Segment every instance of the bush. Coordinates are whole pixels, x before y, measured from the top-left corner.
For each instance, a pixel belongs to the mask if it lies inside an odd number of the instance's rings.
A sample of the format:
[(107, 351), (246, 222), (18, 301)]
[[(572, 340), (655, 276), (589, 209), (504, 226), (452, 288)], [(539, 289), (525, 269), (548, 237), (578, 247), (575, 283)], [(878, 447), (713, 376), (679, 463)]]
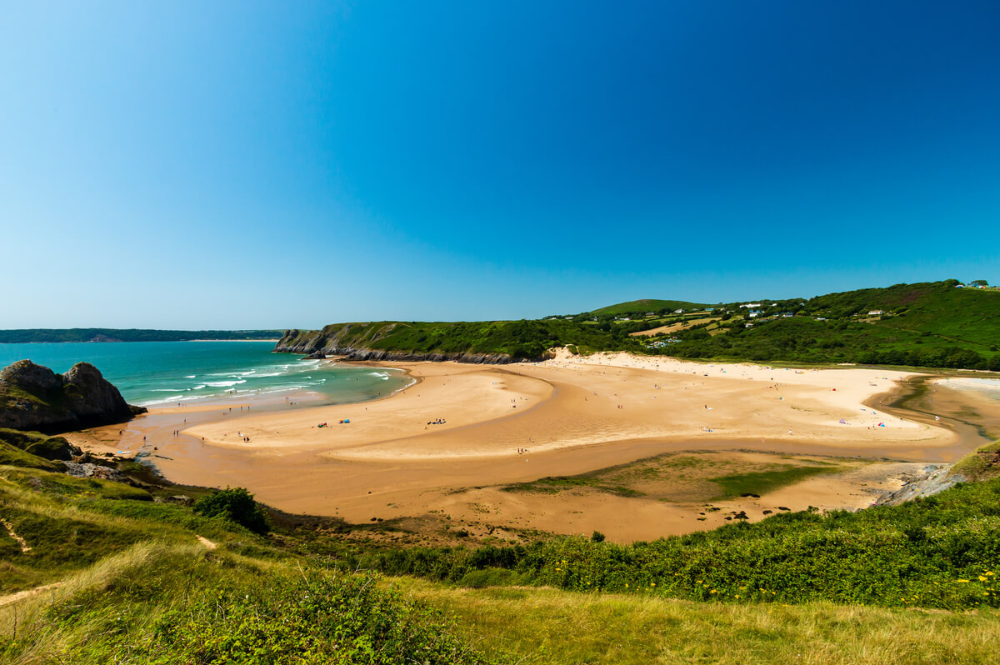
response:
[(255, 533), (263, 535), (271, 531), (267, 515), (264, 509), (254, 501), (254, 496), (244, 488), (228, 488), (198, 500), (194, 507), (194, 512), (210, 517), (220, 517), (231, 521), (242, 526)]
[(594, 530), (591, 537), (591, 541), (597, 543), (603, 542), (605, 540), (606, 536), (602, 533), (596, 530)]

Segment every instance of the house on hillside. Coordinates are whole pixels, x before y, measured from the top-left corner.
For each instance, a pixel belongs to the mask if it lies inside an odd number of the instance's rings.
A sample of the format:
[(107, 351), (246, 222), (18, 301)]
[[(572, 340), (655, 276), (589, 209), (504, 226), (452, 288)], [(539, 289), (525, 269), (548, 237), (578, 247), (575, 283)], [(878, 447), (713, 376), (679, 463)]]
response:
[(781, 315), (785, 318), (793, 318), (795, 314), (791, 313), (785, 313)]
[(759, 316), (762, 312), (759, 310), (752, 310), (748, 313), (750, 318), (755, 318)]
[(884, 310), (872, 310), (868, 312), (869, 317), (870, 316), (880, 316), (884, 314)]
[(675, 314), (679, 314), (684, 313), (684, 309), (680, 308), (682, 309), (676, 309), (674, 312)]

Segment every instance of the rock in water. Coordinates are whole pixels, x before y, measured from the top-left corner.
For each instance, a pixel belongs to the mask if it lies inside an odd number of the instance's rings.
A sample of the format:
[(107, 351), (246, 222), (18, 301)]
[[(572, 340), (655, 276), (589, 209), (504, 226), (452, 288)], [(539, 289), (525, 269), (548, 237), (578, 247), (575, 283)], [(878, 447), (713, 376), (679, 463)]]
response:
[(29, 360), (21, 360), (0, 371), (0, 428), (54, 433), (126, 421), (147, 410), (127, 404), (116, 387), (104, 379), (98, 369), (88, 363), (78, 363), (62, 376)]

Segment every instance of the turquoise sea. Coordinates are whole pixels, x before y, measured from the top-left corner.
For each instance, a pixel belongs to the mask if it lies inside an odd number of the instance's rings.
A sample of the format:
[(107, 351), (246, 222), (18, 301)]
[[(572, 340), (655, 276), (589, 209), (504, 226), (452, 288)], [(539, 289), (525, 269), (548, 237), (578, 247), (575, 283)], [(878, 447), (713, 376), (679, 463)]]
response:
[(0, 368), (19, 360), (28, 359), (62, 373), (78, 362), (88, 362), (96, 366), (108, 380), (115, 384), (129, 403), (145, 406), (165, 405), (231, 397), (291, 395), (306, 391), (317, 393), (323, 403), (346, 403), (375, 398), (405, 387), (409, 379), (401, 372), (379, 368), (334, 366), (317, 360), (307, 361), (297, 355), (272, 353), (274, 342), (208, 342), (74, 343), (44, 344), (0, 344)]

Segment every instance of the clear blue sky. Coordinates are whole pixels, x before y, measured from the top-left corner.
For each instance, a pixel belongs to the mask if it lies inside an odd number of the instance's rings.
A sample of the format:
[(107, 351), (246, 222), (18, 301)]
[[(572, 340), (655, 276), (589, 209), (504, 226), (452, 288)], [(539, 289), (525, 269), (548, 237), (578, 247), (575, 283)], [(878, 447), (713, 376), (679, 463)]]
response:
[(707, 301), (804, 296), (852, 288), (955, 277), (1000, 282), (1000, 10), (998, 2), (837, 1), (479, 2), (51, 2), (0, 3), (0, 328), (93, 326), (183, 328), (312, 327), (341, 320), (518, 318), (579, 311), (642, 297)]

